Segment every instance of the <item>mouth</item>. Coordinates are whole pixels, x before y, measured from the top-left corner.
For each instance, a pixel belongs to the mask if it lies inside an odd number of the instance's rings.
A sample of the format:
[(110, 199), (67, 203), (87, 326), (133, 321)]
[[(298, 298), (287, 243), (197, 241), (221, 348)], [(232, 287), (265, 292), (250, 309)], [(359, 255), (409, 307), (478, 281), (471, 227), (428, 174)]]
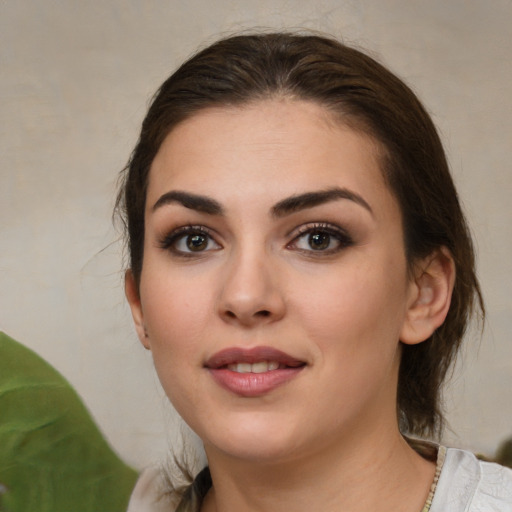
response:
[(281, 365), (276, 361), (261, 361), (254, 363), (243, 363), (239, 362), (227, 365), (227, 369), (239, 373), (263, 373), (269, 371), (277, 370)]
[(294, 357), (279, 350), (269, 347), (256, 347), (248, 349), (233, 347), (218, 352), (206, 361), (205, 367), (212, 369), (226, 368), (239, 373), (262, 373), (279, 369), (290, 368), (295, 368), (305, 366), (307, 362), (294, 358)]
[(302, 370), (306, 367), (307, 363), (281, 351), (268, 347), (256, 347), (251, 349), (233, 348), (225, 349), (215, 354), (206, 361), (205, 365), (216, 382), (225, 389), (237, 395), (245, 397), (255, 397), (265, 395), (299, 375)]

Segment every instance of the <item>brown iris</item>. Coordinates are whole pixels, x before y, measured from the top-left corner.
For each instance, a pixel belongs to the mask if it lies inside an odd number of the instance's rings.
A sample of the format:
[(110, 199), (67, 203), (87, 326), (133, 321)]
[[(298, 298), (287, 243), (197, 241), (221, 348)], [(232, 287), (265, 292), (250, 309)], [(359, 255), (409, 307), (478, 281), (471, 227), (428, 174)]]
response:
[(208, 240), (206, 236), (201, 234), (196, 234), (192, 235), (189, 235), (186, 240), (186, 244), (188, 249), (193, 252), (197, 252), (206, 249), (208, 244)]
[(310, 246), (313, 250), (322, 250), (328, 248), (330, 243), (330, 234), (323, 232), (314, 232), (309, 235), (308, 242)]

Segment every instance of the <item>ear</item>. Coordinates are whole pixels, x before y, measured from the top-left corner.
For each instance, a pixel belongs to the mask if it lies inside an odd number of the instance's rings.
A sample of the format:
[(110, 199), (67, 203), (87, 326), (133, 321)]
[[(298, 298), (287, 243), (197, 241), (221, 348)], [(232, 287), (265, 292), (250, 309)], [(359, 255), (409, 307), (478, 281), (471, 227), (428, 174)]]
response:
[(450, 252), (445, 247), (441, 247), (428, 257), (420, 261), (415, 267), (413, 280), (411, 284), (411, 294), (405, 320), (401, 330), (400, 341), (406, 344), (417, 344), (429, 338), (444, 321), (448, 313), (455, 279), (455, 265)]
[(140, 297), (138, 286), (132, 271), (130, 269), (125, 272), (125, 294), (130, 307), (136, 331), (141, 342), (146, 349), (150, 349), (149, 341), (146, 329), (144, 324), (144, 320)]

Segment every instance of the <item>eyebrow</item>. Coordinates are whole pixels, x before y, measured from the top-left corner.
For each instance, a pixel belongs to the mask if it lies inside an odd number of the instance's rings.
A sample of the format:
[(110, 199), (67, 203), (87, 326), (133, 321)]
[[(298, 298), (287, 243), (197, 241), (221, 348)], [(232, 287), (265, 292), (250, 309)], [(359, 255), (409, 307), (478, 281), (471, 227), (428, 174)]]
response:
[(211, 215), (221, 215), (225, 212), (220, 203), (213, 199), (206, 196), (180, 191), (169, 191), (160, 197), (153, 206), (152, 210), (153, 212), (159, 208), (167, 204), (178, 203), (187, 208)]
[[(272, 216), (279, 218), (306, 209), (330, 202), (342, 199), (350, 200), (363, 207), (373, 215), (373, 210), (363, 197), (349, 189), (336, 187), (325, 190), (309, 192), (292, 196), (281, 201), (272, 207), (271, 212)], [(169, 191), (161, 196), (152, 207), (153, 212), (167, 204), (178, 203), (187, 208), (211, 215), (224, 215), (224, 209), (219, 202), (207, 196), (200, 195), (182, 191)]]
[(325, 190), (309, 192), (302, 194), (292, 196), (279, 202), (272, 208), (271, 212), (273, 216), (278, 218), (306, 209), (337, 200), (344, 199), (352, 201), (368, 210), (373, 216), (373, 210), (363, 197), (349, 189), (336, 187)]

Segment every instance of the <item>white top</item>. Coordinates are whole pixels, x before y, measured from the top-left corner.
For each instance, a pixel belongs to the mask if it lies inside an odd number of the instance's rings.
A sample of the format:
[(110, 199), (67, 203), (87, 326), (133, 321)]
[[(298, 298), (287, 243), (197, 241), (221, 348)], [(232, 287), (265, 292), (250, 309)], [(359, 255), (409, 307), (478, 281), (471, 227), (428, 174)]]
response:
[(512, 512), (512, 470), (493, 463), (480, 461), (471, 452), (455, 449), (448, 449), (444, 463), (437, 485), (431, 507), (429, 512)]
[[(493, 463), (480, 461), (472, 453), (457, 449), (447, 449), (445, 459), (436, 488), (431, 507), (429, 512), (512, 512), (512, 470)], [(143, 472), (133, 492), (129, 507), (127, 512), (171, 512), (172, 508), (166, 499), (157, 499), (162, 490), (162, 481), (158, 472), (154, 469)]]

